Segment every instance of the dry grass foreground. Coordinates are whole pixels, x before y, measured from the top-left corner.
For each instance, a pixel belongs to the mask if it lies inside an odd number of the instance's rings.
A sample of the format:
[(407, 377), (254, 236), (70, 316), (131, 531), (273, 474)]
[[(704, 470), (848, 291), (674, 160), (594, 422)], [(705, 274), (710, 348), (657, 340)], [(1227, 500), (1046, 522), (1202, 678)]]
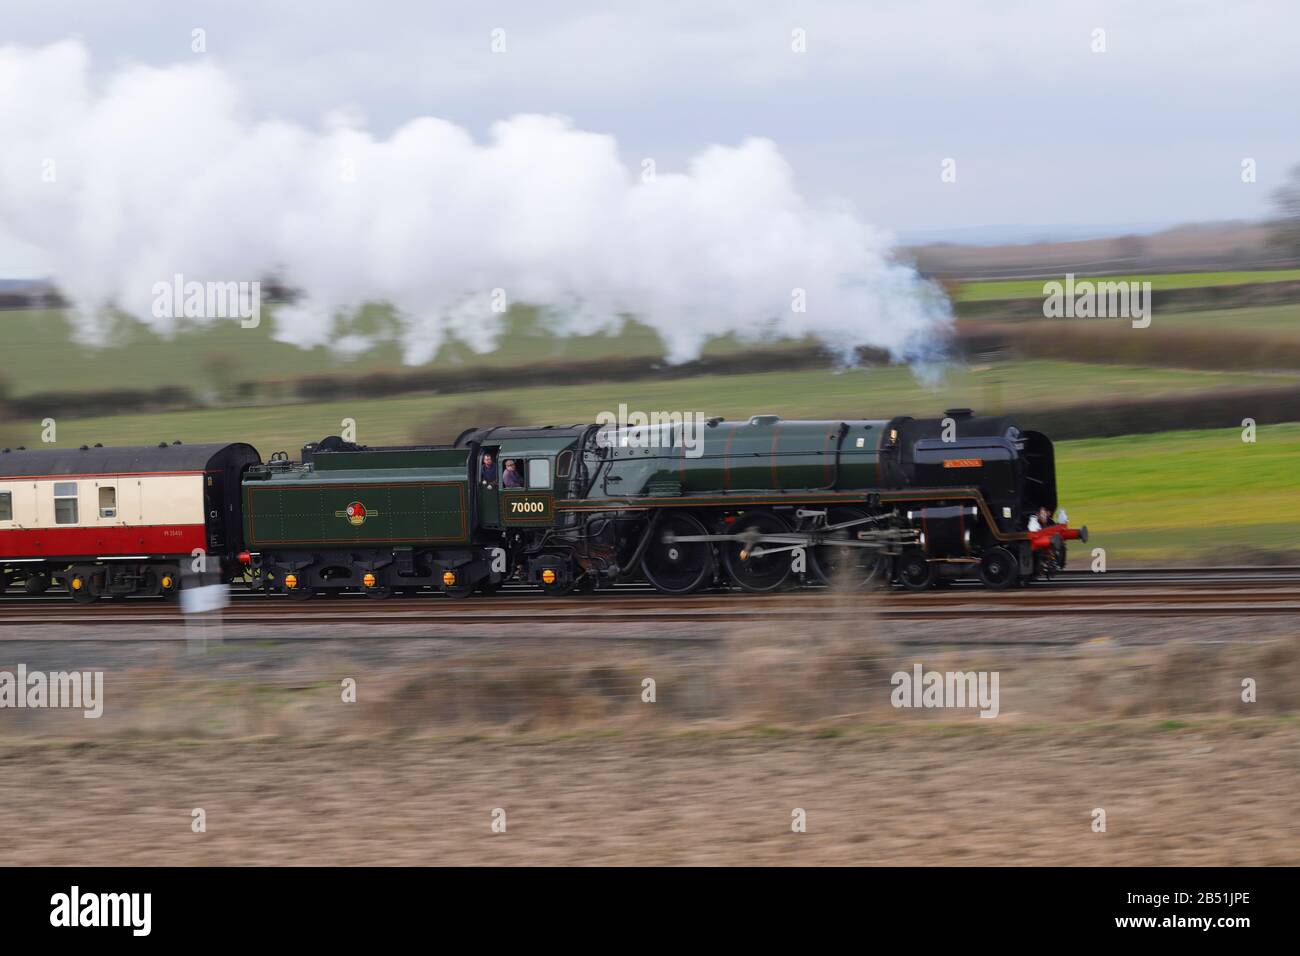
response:
[[(398, 641), (226, 645), (197, 660), (171, 645), (117, 644), (97, 652), (108, 682), (105, 717), (95, 722), (67, 712), (4, 711), (0, 741), (0, 864), (1297, 864), (1300, 860), (1299, 762), (1300, 656), (1293, 626), (1153, 632), (1139, 621), (1071, 647), (915, 647), (915, 629), (886, 634), (867, 609), (854, 628), (805, 633), (755, 626), (703, 645), (650, 640)], [(895, 710), (889, 703), (891, 673), (919, 661), (929, 670), (996, 669), (1001, 675), (1001, 715), (989, 721), (971, 711)], [(40, 668), (40, 647), (7, 645), (6, 652)], [(338, 687), (347, 675), (358, 679), (358, 703), (342, 704)], [(1257, 678), (1259, 703), (1240, 702), (1241, 677)], [(644, 677), (656, 680), (656, 703), (641, 701)], [(791, 831), (794, 809), (806, 810), (807, 833)], [(1106, 833), (1092, 832), (1095, 808), (1107, 811)], [(190, 828), (195, 807), (206, 812), (206, 833)], [(505, 810), (506, 832), (491, 829), (496, 808)], [(994, 640), (1004, 626), (973, 626)]]

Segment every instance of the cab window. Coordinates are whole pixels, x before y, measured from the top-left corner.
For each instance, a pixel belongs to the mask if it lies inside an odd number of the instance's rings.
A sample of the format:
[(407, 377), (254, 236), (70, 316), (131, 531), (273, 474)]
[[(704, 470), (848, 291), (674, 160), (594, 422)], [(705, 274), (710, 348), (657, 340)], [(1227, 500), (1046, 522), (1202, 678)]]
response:
[(529, 459), (528, 464), (528, 488), (551, 488), (551, 480), (550, 459)]
[(12, 492), (0, 492), (0, 521), (10, 521), (13, 519), (12, 506)]
[(56, 524), (76, 524), (78, 520), (77, 482), (54, 482), (54, 491), (55, 519)]
[(570, 450), (565, 450), (558, 456), (556, 468), (556, 478), (565, 478), (569, 477), (574, 457), (574, 453)]

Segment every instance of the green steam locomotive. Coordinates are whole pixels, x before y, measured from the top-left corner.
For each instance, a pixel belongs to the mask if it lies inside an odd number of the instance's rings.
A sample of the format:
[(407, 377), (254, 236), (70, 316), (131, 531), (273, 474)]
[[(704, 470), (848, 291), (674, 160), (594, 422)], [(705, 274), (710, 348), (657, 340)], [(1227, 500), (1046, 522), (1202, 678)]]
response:
[(760, 593), (807, 584), (865, 585), (892, 582), (917, 591), (961, 577), (977, 577), (989, 588), (1005, 588), (1064, 567), (1066, 539), (1086, 538), (1086, 530), (1038, 517), (1058, 508), (1052, 441), (1006, 417), (977, 417), (967, 409), (952, 409), (936, 419), (789, 421), (763, 414), (739, 422), (674, 415), (641, 423), (469, 428), (446, 446), (365, 447), (333, 437), (305, 446), (296, 463), (283, 452), (247, 469), (242, 480), (243, 562), (254, 587), (303, 599), (327, 590), (359, 590), (376, 597), (431, 588), (459, 597), (494, 591), (510, 580), (526, 581), (553, 595), (643, 580), (664, 593), (681, 595), (723, 585)]

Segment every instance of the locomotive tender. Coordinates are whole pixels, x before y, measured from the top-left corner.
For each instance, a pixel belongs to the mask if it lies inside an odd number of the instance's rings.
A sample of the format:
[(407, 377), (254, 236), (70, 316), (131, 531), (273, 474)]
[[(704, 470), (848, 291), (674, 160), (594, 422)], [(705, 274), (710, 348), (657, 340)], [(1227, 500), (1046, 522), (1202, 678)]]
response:
[[(244, 576), (254, 589), (304, 599), (318, 593), (357, 589), (375, 597), (430, 588), (458, 597), (495, 590), (511, 579), (528, 581), (555, 595), (643, 579), (664, 593), (683, 594), (724, 583), (760, 593), (812, 581), (859, 586), (888, 580), (917, 591), (970, 574), (996, 589), (1053, 573), (1065, 564), (1065, 541), (1087, 535), (1062, 523), (1028, 531), (1028, 516), (1057, 506), (1052, 442), (1004, 417), (976, 417), (967, 409), (952, 409), (941, 419), (789, 421), (762, 414), (741, 422), (710, 419), (688, 437), (691, 421), (633, 427), (598, 425), (472, 428), (447, 445), (365, 447), (332, 437), (304, 446), (299, 462), (279, 451), (266, 462), (247, 444), (46, 451), (8, 450), (0, 454), (0, 567), (5, 581), (38, 592), (54, 580), (83, 602), (104, 595), (173, 593), (188, 560), (200, 549), (226, 581)], [(503, 487), (483, 470), (483, 453), (518, 463), (523, 487)]]

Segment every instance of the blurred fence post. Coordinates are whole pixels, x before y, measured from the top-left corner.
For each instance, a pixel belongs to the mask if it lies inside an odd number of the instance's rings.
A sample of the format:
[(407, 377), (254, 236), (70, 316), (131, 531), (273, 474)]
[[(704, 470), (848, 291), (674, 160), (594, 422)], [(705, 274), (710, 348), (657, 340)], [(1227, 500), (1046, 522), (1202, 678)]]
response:
[(180, 595), (181, 610), (185, 620), (185, 635), (189, 654), (206, 650), (209, 634), (219, 644), (223, 636), (222, 610), (229, 604), (229, 586), (220, 580), (220, 575), (212, 572), (199, 573), (189, 573), (182, 576)]

